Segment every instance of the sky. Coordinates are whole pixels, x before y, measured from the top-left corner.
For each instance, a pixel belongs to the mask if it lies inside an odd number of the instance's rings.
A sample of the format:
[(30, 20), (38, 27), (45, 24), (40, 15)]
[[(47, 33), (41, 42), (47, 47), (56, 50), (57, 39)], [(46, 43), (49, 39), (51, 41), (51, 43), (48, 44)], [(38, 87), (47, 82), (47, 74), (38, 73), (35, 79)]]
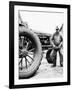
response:
[(39, 12), (35, 11), (25, 11), (21, 10), (23, 11), (19, 11), (21, 17), (23, 21), (28, 23), (29, 27), (30, 28), (35, 31), (38, 32), (46, 33), (53, 34), (55, 31), (57, 25), (59, 28), (60, 28), (63, 23), (64, 25), (64, 13), (62, 12), (63, 13), (54, 12), (50, 11), (52, 12), (41, 12), (37, 11)]

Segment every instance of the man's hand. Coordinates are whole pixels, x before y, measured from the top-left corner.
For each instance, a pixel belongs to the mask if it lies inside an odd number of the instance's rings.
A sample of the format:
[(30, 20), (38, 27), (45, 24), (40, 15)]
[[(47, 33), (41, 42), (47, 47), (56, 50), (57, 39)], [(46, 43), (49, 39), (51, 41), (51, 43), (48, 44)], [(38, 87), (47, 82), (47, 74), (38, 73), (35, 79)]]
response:
[(58, 46), (53, 45), (54, 50), (55, 49), (59, 49), (61, 46), (60, 45)]
[(61, 48), (62, 44), (62, 41), (58, 47)]
[(53, 45), (54, 50), (55, 49), (58, 49), (60, 47)]

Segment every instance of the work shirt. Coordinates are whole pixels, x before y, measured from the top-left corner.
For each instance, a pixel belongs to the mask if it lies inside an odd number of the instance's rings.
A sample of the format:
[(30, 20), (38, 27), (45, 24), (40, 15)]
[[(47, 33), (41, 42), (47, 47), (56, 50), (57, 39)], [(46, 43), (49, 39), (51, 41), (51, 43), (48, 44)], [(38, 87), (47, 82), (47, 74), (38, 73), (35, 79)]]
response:
[(54, 44), (54, 45), (58, 46), (63, 40), (62, 36), (58, 33), (54, 33), (53, 38), (52, 36), (52, 41)]

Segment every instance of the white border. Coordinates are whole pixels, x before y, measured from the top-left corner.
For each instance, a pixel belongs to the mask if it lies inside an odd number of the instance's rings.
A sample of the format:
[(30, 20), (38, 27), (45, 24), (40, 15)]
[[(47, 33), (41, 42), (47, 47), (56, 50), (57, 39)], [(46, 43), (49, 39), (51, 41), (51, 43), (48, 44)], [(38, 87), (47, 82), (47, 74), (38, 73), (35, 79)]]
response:
[[(15, 38), (14, 43), (14, 49), (15, 47), (14, 51), (15, 53), (14, 57), (15, 55), (14, 60), (14, 83), (15, 85), (19, 85), (22, 84), (20, 85), (25, 84), (33, 84), (36, 83), (34, 84), (39, 83), (46, 83), (61, 82), (66, 82), (67, 80), (67, 56), (66, 58), (67, 54), (67, 9), (62, 9), (64, 8), (60, 9), (62, 8), (50, 8), (46, 7), (48, 8), (42, 7), (37, 7), (23, 6), (14, 6), (14, 38), (15, 36), (14, 40)], [(63, 30), (64, 29), (63, 34), (64, 36), (63, 37), (64, 43), (63, 41), (64, 49), (64, 58), (63, 56), (64, 60), (64, 65), (63, 63), (64, 67), (63, 65), (64, 69), (63, 77), (61, 78), (50, 78), (46, 79), (48, 78), (44, 79), (30, 79), (24, 80), (26, 79), (20, 80), (18, 78), (18, 10), (31, 10), (36, 11), (34, 10), (39, 11), (37, 10), (42, 11), (53, 11), (60, 12), (64, 12), (64, 26)]]

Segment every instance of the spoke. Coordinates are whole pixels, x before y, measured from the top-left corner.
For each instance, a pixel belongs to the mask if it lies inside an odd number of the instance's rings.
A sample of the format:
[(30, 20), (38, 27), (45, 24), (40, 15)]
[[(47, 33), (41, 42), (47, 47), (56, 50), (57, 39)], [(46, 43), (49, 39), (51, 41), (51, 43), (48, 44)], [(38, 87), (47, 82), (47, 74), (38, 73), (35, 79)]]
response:
[(20, 62), (22, 67), (22, 62), (23, 58), (22, 57), (19, 63), (20, 65)]
[(19, 51), (19, 55), (22, 55), (22, 51), (20, 49)]
[(27, 54), (28, 58), (29, 56), (34, 62), (34, 59), (30, 56)]
[(22, 53), (18, 54), (21, 55), (22, 55)]
[(27, 42), (26, 49), (28, 49), (29, 43), (30, 42)]
[(24, 37), (21, 37), (22, 41), (22, 46), (23, 48)]
[(27, 40), (27, 48), (26, 46), (27, 50), (31, 47), (31, 42), (28, 38)]
[(25, 59), (26, 67), (27, 69), (27, 60), (25, 56)]
[(28, 54), (33, 55), (33, 52), (29, 52), (28, 50)]
[(29, 50), (30, 52), (34, 50), (36, 48), (33, 48)]
[(25, 58), (29, 64), (30, 66), (31, 64), (26, 57)]
[(23, 58), (22, 57), (19, 63), (20, 64), (21, 62), (21, 66), (20, 69), (22, 70), (23, 69), (23, 65), (22, 62)]

